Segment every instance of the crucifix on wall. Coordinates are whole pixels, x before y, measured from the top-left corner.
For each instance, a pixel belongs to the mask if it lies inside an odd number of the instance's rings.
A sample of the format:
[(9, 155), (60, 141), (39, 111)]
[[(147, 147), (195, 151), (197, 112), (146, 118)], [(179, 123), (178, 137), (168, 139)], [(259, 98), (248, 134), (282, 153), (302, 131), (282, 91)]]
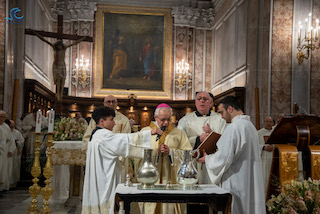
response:
[[(56, 86), (56, 94), (57, 100), (61, 101), (63, 94), (63, 90), (65, 82), (66, 76), (65, 53), (66, 49), (83, 41), (93, 42), (93, 38), (86, 36), (81, 36), (69, 34), (63, 34), (63, 16), (58, 14), (58, 32), (56, 33), (54, 32), (38, 31), (31, 29), (25, 29), (25, 34), (31, 35), (35, 35), (43, 41), (50, 45), (54, 51), (54, 60), (52, 68), (54, 83)], [(75, 40), (75, 41), (66, 46), (61, 39)], [(50, 42), (44, 37), (56, 38), (58, 40), (54, 43)]]

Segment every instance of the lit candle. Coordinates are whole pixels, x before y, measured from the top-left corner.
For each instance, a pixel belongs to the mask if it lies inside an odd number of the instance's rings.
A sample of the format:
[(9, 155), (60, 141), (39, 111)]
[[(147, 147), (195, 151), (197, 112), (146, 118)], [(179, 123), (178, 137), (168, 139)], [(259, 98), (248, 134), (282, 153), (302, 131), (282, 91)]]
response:
[(35, 131), (36, 133), (40, 133), (41, 131), (41, 121), (42, 117), (41, 119), (42, 113), (40, 109), (37, 111), (36, 120), (36, 124)]
[(49, 113), (48, 121), (49, 119), (48, 123), (49, 121), (48, 126), (48, 131), (49, 133), (53, 132), (54, 124), (54, 120), (55, 112), (52, 108)]
[(301, 21), (299, 21), (298, 26), (299, 30), (298, 28), (298, 40), (300, 44), (301, 34)]
[(318, 37), (319, 23), (319, 19), (316, 19), (316, 34), (315, 38), (317, 41)]
[(312, 24), (312, 13), (309, 13), (309, 17), (308, 22), (309, 20), (308, 27), (310, 28), (308, 28), (311, 34), (312, 32), (311, 28)]
[(308, 28), (308, 20), (306, 17), (305, 22), (305, 40), (307, 40)]

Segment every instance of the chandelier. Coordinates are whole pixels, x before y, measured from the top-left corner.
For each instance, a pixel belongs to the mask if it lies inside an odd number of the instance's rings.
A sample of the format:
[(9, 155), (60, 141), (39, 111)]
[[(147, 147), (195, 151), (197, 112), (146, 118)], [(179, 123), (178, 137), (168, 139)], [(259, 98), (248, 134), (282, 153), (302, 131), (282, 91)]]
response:
[[(316, 19), (316, 24), (315, 29), (312, 25), (312, 15), (313, 14), (309, 13), (309, 17), (305, 19), (305, 21), (304, 25), (303, 25), (300, 20), (298, 24), (299, 25), (298, 34), (298, 43), (297, 48), (298, 50), (297, 57), (300, 65), (302, 63), (304, 59), (308, 59), (311, 51), (315, 49), (319, 49), (319, 34), (318, 36), (319, 28), (319, 21), (320, 20)], [(303, 51), (307, 51), (304, 54)]]
[(189, 72), (189, 63), (185, 62), (183, 58), (179, 63), (176, 63), (176, 68), (175, 87), (179, 89), (180, 92), (185, 88), (189, 89), (192, 88), (192, 74), (193, 73)]
[(72, 83), (77, 89), (78, 87), (78, 85), (82, 87), (82, 89), (85, 89), (88, 84), (89, 86), (90, 82), (90, 74), (89, 63), (89, 59), (84, 59), (84, 57), (82, 54), (80, 60), (77, 57), (76, 59), (75, 68), (73, 68), (72, 73)]

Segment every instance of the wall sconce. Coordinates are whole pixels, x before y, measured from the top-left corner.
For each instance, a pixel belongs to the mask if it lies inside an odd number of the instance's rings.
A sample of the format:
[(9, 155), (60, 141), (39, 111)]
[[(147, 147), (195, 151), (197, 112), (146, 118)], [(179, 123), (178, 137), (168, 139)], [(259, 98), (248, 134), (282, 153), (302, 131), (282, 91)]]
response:
[(179, 89), (180, 92), (185, 88), (189, 89), (192, 88), (192, 74), (193, 73), (189, 72), (189, 63), (185, 62), (183, 58), (179, 63), (176, 63), (176, 72), (175, 83), (175, 87)]
[[(312, 15), (313, 14), (309, 13), (309, 17), (305, 19), (305, 26), (304, 28), (300, 20), (298, 24), (299, 25), (298, 36), (298, 43), (297, 48), (299, 52), (297, 54), (297, 58), (300, 64), (302, 63), (304, 59), (308, 59), (309, 57), (310, 51), (315, 49), (319, 49), (319, 42), (318, 42), (319, 38), (318, 34), (319, 30), (319, 21), (320, 20), (316, 19), (316, 26), (314, 29), (312, 26)], [(301, 36), (303, 30), (304, 31), (304, 35), (303, 39)], [(303, 50), (306, 50), (306, 54), (303, 53)], [(318, 43), (317, 45), (313, 44), (314, 43)]]
[(89, 63), (89, 59), (84, 59), (84, 57), (85, 56), (81, 55), (81, 59), (76, 58), (75, 68), (73, 68), (72, 73), (72, 83), (77, 89), (79, 84), (81, 87), (82, 85), (82, 89), (83, 89), (87, 88), (85, 87), (90, 84), (90, 74)]

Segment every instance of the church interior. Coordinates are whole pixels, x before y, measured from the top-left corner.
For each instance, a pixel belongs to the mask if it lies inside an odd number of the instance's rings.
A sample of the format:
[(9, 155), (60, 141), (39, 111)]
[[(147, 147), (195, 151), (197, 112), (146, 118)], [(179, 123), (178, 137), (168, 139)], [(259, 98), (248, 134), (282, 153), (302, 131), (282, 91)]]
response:
[[(83, 118), (90, 118), (95, 108), (103, 105), (105, 96), (112, 95), (118, 100), (116, 110), (128, 118), (133, 133), (148, 126), (153, 119), (156, 107), (161, 103), (166, 103), (172, 107), (172, 123), (176, 125), (183, 116), (196, 110), (195, 104), (196, 92), (206, 91), (214, 95), (213, 111), (217, 111), (217, 102), (228, 96), (236, 96), (241, 103), (244, 114), (248, 115), (257, 130), (264, 128), (265, 117), (270, 117), (276, 120), (282, 114), (286, 120), (279, 121), (283, 128), (277, 130), (270, 138), (270, 144), (278, 144), (273, 155), (278, 157), (271, 169), (281, 184), (300, 176), (304, 179), (320, 179), (320, 170), (317, 169), (319, 149), (317, 144), (320, 138), (320, 84), (320, 61), (319, 38), (320, 0), (168, 0), (164, 1), (128, 0), (119, 1), (111, 0), (0, 0), (0, 109), (6, 112), (8, 120), (14, 120), (17, 125), (29, 114), (38, 108), (46, 118), (48, 110), (54, 109), (57, 118), (68, 117), (75, 118), (77, 113), (81, 113)], [(69, 198), (68, 204), (50, 204), (53, 213), (80, 213), (85, 158), (83, 153), (67, 153), (63, 154), (69, 157), (78, 155), (79, 161), (66, 166), (61, 155), (52, 160), (53, 164), (64, 166), (55, 171), (67, 172), (68, 176), (62, 182), (69, 182), (67, 196), (55, 186), (55, 194)], [(32, 185), (31, 162), (22, 156), (21, 168), (26, 167), (31, 169), (21, 171), (20, 180), (16, 188), (0, 193), (0, 213), (11, 213), (24, 212), (31, 204), (31, 197), (27, 188)], [(277, 187), (271, 183), (268, 189), (269, 200), (272, 193), (279, 193)], [(284, 162), (291, 164), (286, 175), (281, 171)], [(151, 53), (147, 61), (144, 57), (145, 52)], [(298, 160), (308, 159), (297, 166)]]

